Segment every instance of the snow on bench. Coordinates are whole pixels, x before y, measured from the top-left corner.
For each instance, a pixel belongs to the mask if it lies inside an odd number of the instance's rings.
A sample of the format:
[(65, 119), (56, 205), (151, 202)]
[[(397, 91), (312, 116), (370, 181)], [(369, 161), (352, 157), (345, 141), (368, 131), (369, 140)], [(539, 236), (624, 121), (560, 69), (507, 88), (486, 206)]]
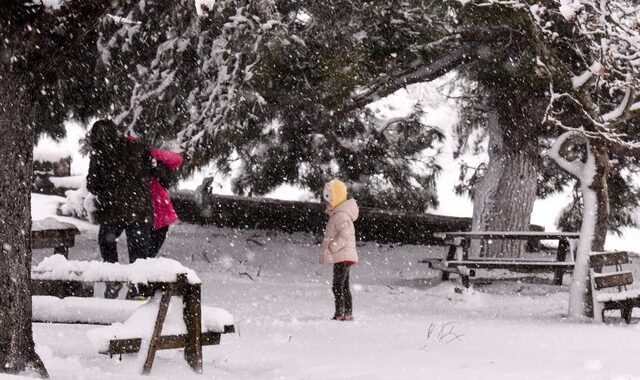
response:
[(596, 296), (597, 301), (601, 303), (610, 302), (618, 302), (630, 299), (639, 298), (640, 296), (640, 288), (633, 289), (627, 290), (626, 291), (607, 293), (599, 292)]
[(139, 308), (144, 304), (140, 301), (96, 298), (74, 297), (59, 298), (54, 296), (32, 296), (32, 322), (66, 323), (108, 324), (125, 321)]
[[(90, 330), (87, 335), (95, 348), (102, 353), (109, 353), (110, 342), (114, 340), (139, 339), (149, 342), (153, 333), (154, 323), (160, 307), (160, 298), (156, 297), (134, 311), (126, 321), (108, 326), (100, 327)], [(229, 332), (229, 326), (233, 326), (234, 322), (232, 315), (226, 310), (214, 307), (202, 306), (202, 312), (201, 327), (202, 333), (224, 333)], [(183, 316), (182, 297), (171, 297), (166, 317), (162, 329), (162, 335), (182, 335), (187, 334), (187, 328)]]
[(185, 274), (188, 282), (192, 284), (200, 284), (201, 280), (193, 270), (184, 266), (178, 261), (166, 258), (155, 258), (139, 259), (130, 264), (110, 263), (95, 261), (81, 261), (67, 260), (63, 255), (53, 255), (46, 258), (34, 268), (32, 268), (32, 280), (46, 280), (92, 282), (103, 282), (112, 281), (138, 283), (161, 282), (175, 282), (178, 274)]

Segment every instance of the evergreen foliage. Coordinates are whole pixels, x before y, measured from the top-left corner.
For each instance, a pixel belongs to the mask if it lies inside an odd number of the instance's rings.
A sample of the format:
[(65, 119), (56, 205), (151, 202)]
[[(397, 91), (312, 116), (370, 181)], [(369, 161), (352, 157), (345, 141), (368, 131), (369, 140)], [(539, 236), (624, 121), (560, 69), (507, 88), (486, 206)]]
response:
[(283, 183), (298, 184), (318, 192), (329, 178), (338, 177), (349, 182), (365, 205), (425, 210), (437, 204), (434, 181), (440, 169), (435, 156), (442, 133), (419, 122), (420, 110), (403, 120), (386, 123), (360, 107), (335, 121), (326, 123), (333, 114), (352, 101), (355, 95), (384, 81), (427, 64), (450, 46), (448, 36), (453, 20), (447, 7), (422, 0), (380, 2), (358, 1), (216, 1), (211, 9), (203, 8), (197, 16), (193, 0), (157, 1), (130, 2), (104, 21), (99, 40), (99, 66), (105, 84), (99, 91), (110, 103), (103, 111), (116, 115), (116, 121), (126, 125), (154, 144), (176, 136), (189, 156), (188, 167), (195, 168), (214, 162), (218, 170), (230, 174), (233, 161), (240, 161), (240, 171), (232, 180), (237, 194), (254, 195), (265, 194)]

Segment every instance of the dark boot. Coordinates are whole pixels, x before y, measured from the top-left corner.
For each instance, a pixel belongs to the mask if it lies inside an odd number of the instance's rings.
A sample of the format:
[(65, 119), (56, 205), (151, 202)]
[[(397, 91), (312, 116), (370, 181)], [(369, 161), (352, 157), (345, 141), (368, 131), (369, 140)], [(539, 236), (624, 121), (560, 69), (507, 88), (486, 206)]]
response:
[(122, 289), (123, 285), (121, 282), (107, 282), (106, 285), (104, 294), (104, 298), (111, 299), (115, 299), (119, 296), (119, 291)]
[(145, 285), (139, 284), (128, 284), (129, 288), (125, 297), (125, 299), (130, 300), (146, 300), (150, 297), (147, 296), (142, 288)]

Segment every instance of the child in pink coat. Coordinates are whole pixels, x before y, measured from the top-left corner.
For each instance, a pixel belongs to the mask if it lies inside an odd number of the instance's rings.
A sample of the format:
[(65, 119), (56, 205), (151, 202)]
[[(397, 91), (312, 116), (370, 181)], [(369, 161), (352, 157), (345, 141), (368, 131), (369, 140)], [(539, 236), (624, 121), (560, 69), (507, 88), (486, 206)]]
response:
[(183, 159), (180, 154), (168, 150), (151, 149), (149, 154), (157, 161), (158, 166), (154, 172), (157, 175), (150, 177), (150, 188), (154, 214), (154, 225), (151, 234), (150, 251), (149, 253), (150, 257), (156, 257), (164, 242), (170, 225), (177, 221), (178, 218), (173, 206), (169, 193), (167, 189), (170, 185), (171, 181), (171, 176), (170, 171), (174, 171), (181, 166)]
[(332, 320), (353, 321), (352, 306), (352, 298), (349, 283), (349, 275), (350, 267), (358, 261), (356, 246), (355, 230), (353, 222), (358, 218), (359, 210), (355, 199), (347, 199), (347, 186), (339, 180), (333, 180), (324, 185), (322, 202), (326, 207), (325, 211), (330, 217), (325, 230), (325, 235), (321, 246), (320, 259), (320, 264), (333, 264), (333, 280), (332, 289), (335, 300), (335, 313)]
[[(152, 174), (149, 181), (149, 186), (154, 216), (154, 224), (150, 233), (149, 252), (149, 257), (156, 257), (166, 238), (170, 224), (173, 224), (178, 218), (173, 206), (169, 193), (167, 189), (171, 183), (171, 171), (175, 170), (181, 165), (183, 160), (180, 154), (168, 150), (150, 149), (149, 153), (154, 159)], [(134, 285), (129, 283), (129, 290), (125, 298), (142, 300), (152, 296), (156, 289), (152, 286), (141, 284)]]

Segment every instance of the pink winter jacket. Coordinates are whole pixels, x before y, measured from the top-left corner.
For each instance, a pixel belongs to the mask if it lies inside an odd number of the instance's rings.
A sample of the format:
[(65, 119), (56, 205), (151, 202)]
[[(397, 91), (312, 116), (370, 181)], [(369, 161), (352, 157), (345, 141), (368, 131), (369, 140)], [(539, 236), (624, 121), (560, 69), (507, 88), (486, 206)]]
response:
[[(178, 218), (176, 213), (173, 207), (169, 193), (160, 183), (155, 177), (150, 177), (150, 188), (154, 212), (154, 229), (159, 229), (174, 223)], [(160, 163), (166, 166), (170, 170), (176, 170), (182, 163), (183, 159), (180, 154), (167, 150), (151, 149), (150, 154)]]
[(353, 222), (358, 218), (359, 210), (357, 203), (354, 199), (350, 199), (337, 206), (331, 214), (325, 230), (325, 236), (321, 246), (320, 264), (331, 264), (349, 261), (354, 263), (358, 261), (356, 246), (355, 230)]

